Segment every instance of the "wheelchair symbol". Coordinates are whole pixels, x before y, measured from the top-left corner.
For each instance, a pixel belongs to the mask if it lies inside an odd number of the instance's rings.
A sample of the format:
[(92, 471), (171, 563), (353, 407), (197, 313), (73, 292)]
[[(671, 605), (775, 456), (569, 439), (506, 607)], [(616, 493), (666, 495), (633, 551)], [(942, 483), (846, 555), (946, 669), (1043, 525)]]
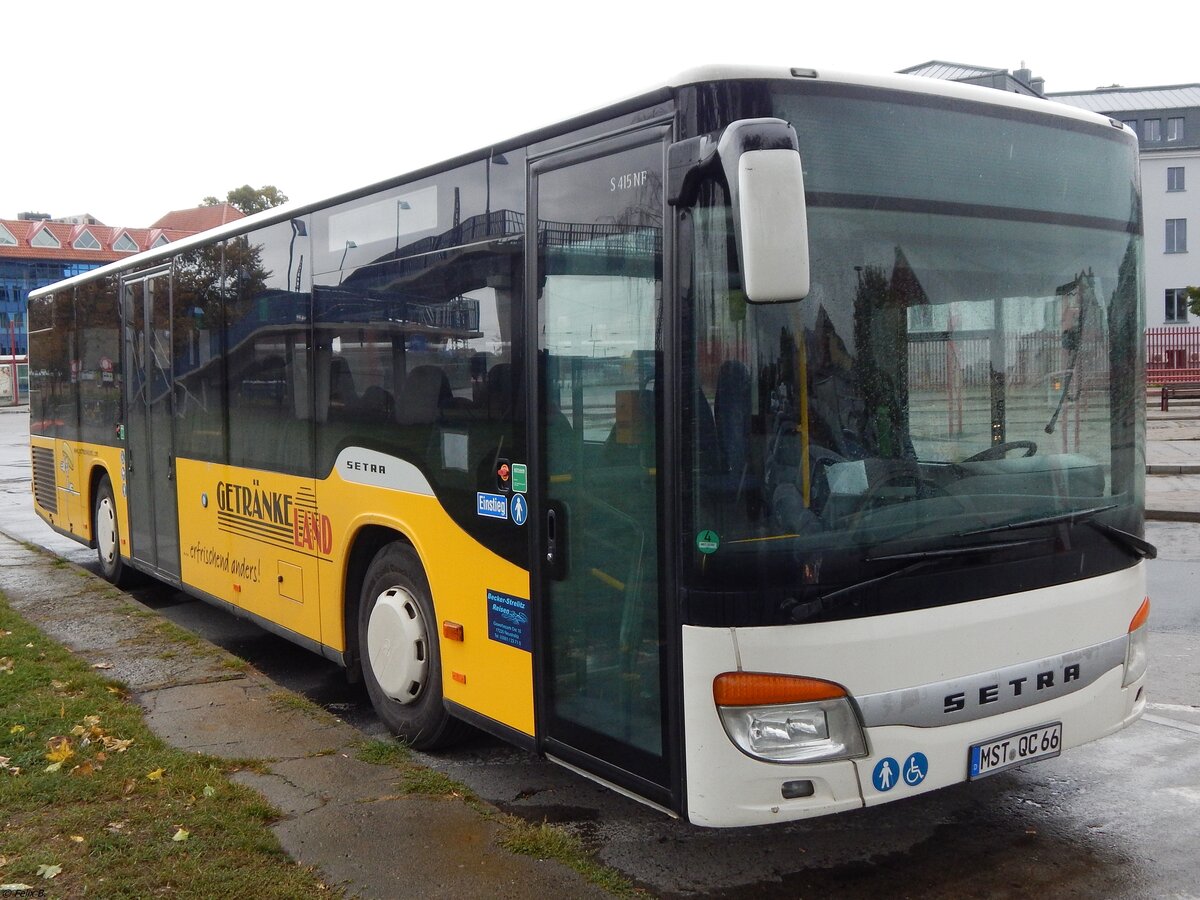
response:
[(916, 752), (908, 757), (904, 764), (902, 777), (907, 785), (914, 786), (919, 785), (925, 778), (928, 771), (928, 761), (924, 753)]

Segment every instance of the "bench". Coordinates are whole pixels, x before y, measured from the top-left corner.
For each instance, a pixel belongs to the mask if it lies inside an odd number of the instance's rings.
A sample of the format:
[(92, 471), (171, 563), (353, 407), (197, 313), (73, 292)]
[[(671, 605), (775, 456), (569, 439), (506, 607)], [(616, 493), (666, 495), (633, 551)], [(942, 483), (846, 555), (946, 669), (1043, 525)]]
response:
[(1165, 384), (1161, 386), (1160, 411), (1169, 411), (1169, 402), (1171, 398), (1182, 399), (1200, 399), (1200, 383), (1184, 383)]

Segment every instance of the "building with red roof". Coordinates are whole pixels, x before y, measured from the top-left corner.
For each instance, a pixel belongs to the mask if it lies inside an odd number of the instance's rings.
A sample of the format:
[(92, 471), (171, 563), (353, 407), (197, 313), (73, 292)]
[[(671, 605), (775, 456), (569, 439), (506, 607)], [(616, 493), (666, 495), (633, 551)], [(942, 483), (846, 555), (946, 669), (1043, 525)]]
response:
[[(88, 214), (57, 218), (37, 213), (22, 213), (14, 219), (0, 219), (0, 359), (13, 368), (23, 364), (28, 348), (26, 319), (27, 299), (30, 291), (118, 260), (130, 255), (171, 243), (191, 234), (244, 217), (243, 213), (227, 203), (169, 212), (148, 228), (106, 226)], [(11, 402), (12, 397), (0, 397), (0, 403)]]

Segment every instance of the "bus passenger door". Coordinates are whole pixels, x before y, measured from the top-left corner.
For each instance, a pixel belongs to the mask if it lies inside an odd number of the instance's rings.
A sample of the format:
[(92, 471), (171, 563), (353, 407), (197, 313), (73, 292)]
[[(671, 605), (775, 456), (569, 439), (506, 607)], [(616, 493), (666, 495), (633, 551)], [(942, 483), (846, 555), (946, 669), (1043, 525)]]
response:
[(669, 726), (666, 652), (669, 616), (661, 598), (659, 541), (663, 499), (658, 473), (663, 380), (660, 371), (663, 286), (665, 129), (660, 126), (543, 158), (532, 165), (530, 215), (531, 285), (537, 285), (531, 333), (537, 334), (534, 456), (531, 468), (537, 542), (534, 603), (538, 616), (539, 738), (546, 754), (672, 809), (676, 804), (675, 750)]
[(172, 388), (171, 283), (169, 265), (124, 277), (122, 299), (124, 306), (127, 397), (125, 453), (130, 523), (130, 556), (166, 578), (178, 580), (180, 565), (176, 491), (174, 479), (174, 401)]

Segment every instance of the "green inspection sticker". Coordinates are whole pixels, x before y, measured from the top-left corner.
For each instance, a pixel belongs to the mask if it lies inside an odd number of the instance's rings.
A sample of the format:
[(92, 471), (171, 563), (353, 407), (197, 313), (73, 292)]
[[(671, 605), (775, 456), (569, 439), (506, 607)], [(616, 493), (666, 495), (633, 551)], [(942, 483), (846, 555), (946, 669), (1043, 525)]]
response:
[(720, 539), (717, 533), (711, 530), (706, 530), (699, 533), (696, 538), (696, 547), (702, 554), (709, 555), (715, 552), (719, 547), (720, 543)]

